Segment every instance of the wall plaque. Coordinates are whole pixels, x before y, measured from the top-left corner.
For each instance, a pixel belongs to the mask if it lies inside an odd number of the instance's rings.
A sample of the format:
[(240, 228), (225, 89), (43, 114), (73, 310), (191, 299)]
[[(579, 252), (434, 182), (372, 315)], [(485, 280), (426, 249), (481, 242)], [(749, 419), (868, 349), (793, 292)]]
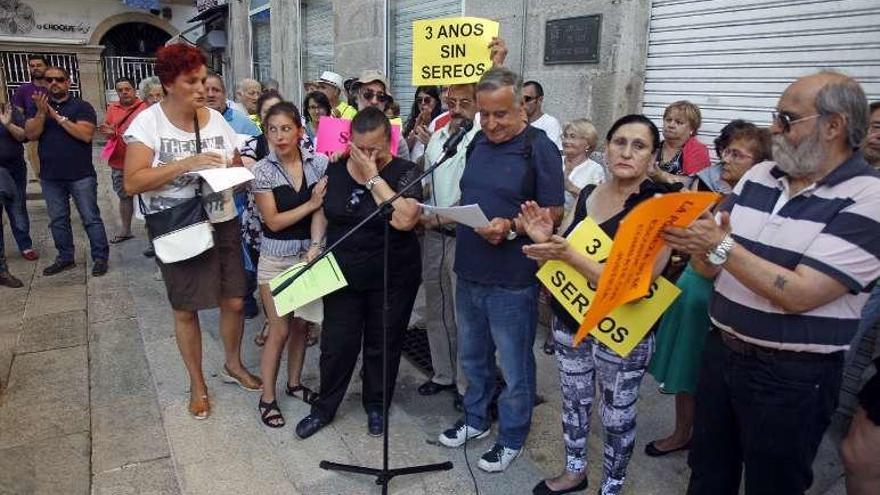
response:
[(545, 35), (544, 64), (599, 63), (601, 14), (546, 21)]

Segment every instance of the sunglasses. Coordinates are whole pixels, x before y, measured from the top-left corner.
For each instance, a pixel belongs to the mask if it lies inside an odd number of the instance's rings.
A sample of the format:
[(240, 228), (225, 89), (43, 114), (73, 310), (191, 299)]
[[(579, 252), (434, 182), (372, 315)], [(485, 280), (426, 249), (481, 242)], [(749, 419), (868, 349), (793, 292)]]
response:
[(793, 125), (820, 117), (819, 113), (803, 117), (797, 117), (796, 115), (783, 111), (778, 112), (772, 112), (772, 116), (773, 122), (779, 125), (782, 129), (783, 133), (788, 133)]
[(56, 77), (44, 76), (43, 80), (44, 80), (50, 83), (56, 82), (60, 83), (68, 81), (67, 80), (67, 78), (62, 76), (63, 77)]
[(429, 96), (423, 96), (417, 99), (420, 104), (430, 104), (433, 100), (433, 98)]
[(347, 213), (351, 213), (355, 212), (361, 200), (361, 197), (365, 194), (366, 190), (364, 189), (356, 188), (351, 191), (350, 197), (345, 209)]
[(386, 93), (382, 92), (376, 92), (372, 90), (364, 90), (361, 94), (364, 99), (369, 101), (375, 98), (380, 102), (384, 102), (388, 101), (389, 97)]

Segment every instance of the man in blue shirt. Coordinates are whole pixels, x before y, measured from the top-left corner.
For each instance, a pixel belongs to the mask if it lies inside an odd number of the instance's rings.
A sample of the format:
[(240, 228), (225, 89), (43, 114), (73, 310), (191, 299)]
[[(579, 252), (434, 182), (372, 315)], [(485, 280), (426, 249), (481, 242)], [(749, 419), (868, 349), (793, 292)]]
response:
[(55, 262), (43, 270), (44, 275), (52, 275), (74, 267), (74, 242), (70, 222), (70, 212), (69, 201), (72, 196), (90, 242), (93, 265), (92, 276), (102, 276), (107, 272), (108, 266), (109, 247), (105, 229), (97, 203), (97, 180), (92, 158), (92, 140), (96, 127), (96, 116), (94, 108), (87, 102), (71, 96), (69, 92), (70, 78), (66, 70), (60, 67), (49, 67), (45, 72), (44, 78), (48, 86), (48, 93), (38, 93), (33, 96), (34, 105), (28, 107), (25, 135), (31, 141), (39, 140), (40, 175), (42, 190), (50, 220), (50, 228), (58, 254)]
[(213, 73), (209, 73), (205, 81), (206, 106), (215, 110), (222, 114), (224, 118), (241, 138), (242, 143), (248, 138), (262, 134), (259, 129), (248, 116), (237, 110), (227, 105), (226, 91), (224, 83), (220, 75)]
[(491, 221), (488, 227), (477, 230), (458, 224), (455, 250), (468, 256), (456, 256), (454, 270), (457, 276), (456, 303), (460, 365), (468, 384), (463, 401), (465, 417), (440, 435), (439, 442), (450, 447), (460, 446), (468, 439), (482, 438), (488, 435), (491, 423), (488, 408), (496, 388), (495, 355), (497, 350), (506, 385), (498, 400), (499, 432), (495, 445), (481, 457), (478, 466), (489, 473), (503, 471), (520, 453), (528, 433), (536, 392), (533, 347), (537, 322), (537, 264), (523, 254), (522, 248), (528, 241), (517, 219), (523, 202), (531, 200), (550, 209), (557, 220), (561, 219), (564, 185), (560, 152), (546, 134), (527, 125), (522, 105), (522, 79), (515, 73), (500, 66), (486, 72), (477, 86), (476, 95), (482, 129), (473, 139), (460, 183), (461, 205), (478, 204)]

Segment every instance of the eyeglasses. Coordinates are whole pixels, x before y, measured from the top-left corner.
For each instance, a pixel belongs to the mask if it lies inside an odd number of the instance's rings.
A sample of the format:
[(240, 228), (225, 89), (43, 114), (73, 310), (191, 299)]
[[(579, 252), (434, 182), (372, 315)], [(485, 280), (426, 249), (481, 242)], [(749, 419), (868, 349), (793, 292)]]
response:
[(67, 80), (67, 78), (62, 76), (63, 77), (56, 77), (44, 76), (44, 80), (50, 83), (56, 82), (60, 83), (68, 81)]
[(423, 96), (417, 99), (420, 104), (426, 104), (424, 105), (430, 104), (433, 100), (433, 98), (429, 96)]
[(356, 188), (351, 191), (350, 197), (345, 209), (347, 213), (353, 213), (357, 208), (360, 202), (362, 197), (366, 191), (365, 189)]
[(525, 95), (523, 98), (524, 102), (529, 103), (539, 98), (538, 96), (534, 96)]
[(388, 101), (389, 97), (386, 93), (382, 92), (378, 92), (371, 90), (365, 90), (360, 94), (365, 100), (370, 101), (376, 98), (380, 102), (384, 102)]
[(722, 151), (721, 155), (724, 159), (729, 158), (735, 161), (741, 161), (746, 159), (750, 160), (754, 158), (753, 156), (739, 151), (735, 149), (730, 148), (726, 148)]
[(772, 112), (772, 116), (773, 122), (778, 124), (782, 129), (783, 133), (788, 133), (793, 125), (802, 122), (820, 117), (820, 114), (815, 114), (803, 117), (797, 117), (796, 115), (783, 111), (778, 112)]

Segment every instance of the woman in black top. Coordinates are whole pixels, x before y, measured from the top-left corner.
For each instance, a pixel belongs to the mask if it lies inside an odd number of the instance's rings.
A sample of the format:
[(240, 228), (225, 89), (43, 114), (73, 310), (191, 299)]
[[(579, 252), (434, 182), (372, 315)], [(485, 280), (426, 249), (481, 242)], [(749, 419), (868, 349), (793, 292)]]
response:
[[(640, 383), (649, 363), (653, 347), (653, 334), (649, 333), (624, 359), (596, 339), (588, 338), (575, 348), (572, 341), (579, 325), (563, 308), (554, 301), (552, 326), (562, 392), (564, 442), (566, 450), (566, 468), (560, 476), (541, 481), (532, 492), (536, 494), (559, 494), (587, 489), (586, 455), (592, 402), (597, 392), (603, 398), (601, 418), (605, 429), (604, 474), (600, 494), (617, 494), (621, 492), (628, 463), (634, 448), (636, 405)], [(578, 197), (573, 221), (565, 235), (569, 234), (586, 217), (591, 217), (610, 238), (614, 237), (622, 219), (639, 203), (659, 193), (669, 192), (682, 187), (655, 183), (647, 175), (659, 147), (659, 132), (654, 124), (643, 115), (629, 115), (618, 120), (608, 131), (606, 145), (609, 180), (603, 184), (586, 186)], [(522, 221), (527, 233), (535, 243), (522, 248), (527, 256), (541, 263), (551, 260), (561, 260), (576, 269), (596, 286), (605, 265), (588, 258), (570, 246), (564, 237), (553, 234), (553, 222), (549, 212), (528, 201), (523, 207)], [(663, 249), (655, 261), (654, 275), (658, 277), (669, 257), (669, 249)]]
[[(296, 433), (301, 438), (307, 438), (332, 421), (348, 387), (363, 342), (363, 405), (368, 415), (368, 430), (371, 435), (381, 435), (383, 431), (382, 400), (382, 379), (383, 233), (386, 220), (390, 222), (389, 255), (389, 383), (388, 398), (390, 402), (399, 365), (403, 333), (406, 329), (420, 280), (421, 267), (420, 248), (414, 229), (420, 216), (421, 185), (417, 184), (407, 191), (406, 197), (394, 201), (390, 221), (377, 217), (335, 249), (333, 253), (348, 282), (348, 286), (324, 297), (324, 318), (321, 342), (320, 375), (320, 396), (312, 405), (311, 413), (298, 423)], [(391, 125), (381, 109), (369, 107), (359, 112), (352, 122), (351, 154), (348, 158), (332, 164), (327, 169), (327, 190), (322, 209), (313, 215), (313, 224), (326, 225), (326, 244), (330, 245), (418, 175), (415, 164), (392, 156), (390, 152)]]

